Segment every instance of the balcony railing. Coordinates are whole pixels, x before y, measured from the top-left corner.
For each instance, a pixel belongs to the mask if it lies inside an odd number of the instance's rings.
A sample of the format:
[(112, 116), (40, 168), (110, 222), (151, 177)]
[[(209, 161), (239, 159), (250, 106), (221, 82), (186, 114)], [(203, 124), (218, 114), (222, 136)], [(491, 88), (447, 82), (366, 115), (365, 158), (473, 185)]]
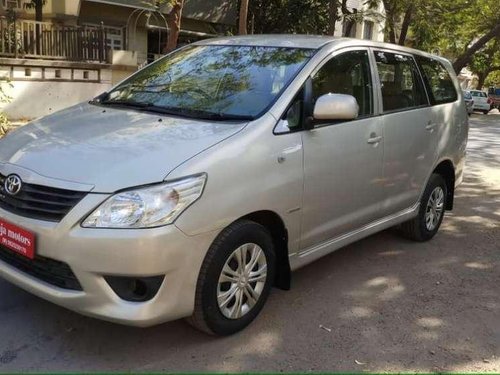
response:
[(35, 59), (62, 60), (84, 62), (107, 62), (109, 53), (106, 41), (107, 37), (105, 28), (90, 28), (59, 26), (51, 23), (22, 20), (11, 22), (4, 18), (0, 18), (0, 57), (7, 57)]

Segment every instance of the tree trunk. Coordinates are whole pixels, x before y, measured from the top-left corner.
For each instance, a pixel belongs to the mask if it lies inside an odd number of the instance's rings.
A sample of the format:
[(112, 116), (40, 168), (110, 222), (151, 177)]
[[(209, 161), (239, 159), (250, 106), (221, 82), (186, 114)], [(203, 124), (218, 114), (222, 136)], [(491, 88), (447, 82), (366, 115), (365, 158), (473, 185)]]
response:
[(396, 44), (395, 22), (394, 20), (395, 18), (393, 13), (393, 9), (389, 1), (387, 0), (383, 0), (383, 3), (386, 15), (386, 26), (390, 44), (391, 43)]
[(165, 54), (171, 52), (177, 48), (178, 39), (181, 28), (182, 8), (183, 10), (184, 0), (177, 0), (174, 4), (172, 9), (167, 18), (167, 22), (169, 27), (167, 43), (165, 50)]
[(478, 73), (478, 82), (477, 89), (480, 90), (483, 86), (486, 79), (489, 74), (489, 72), (480, 72), (482, 73)]
[(247, 35), (247, 28), (248, 16), (249, 0), (241, 0), (240, 4), (239, 21), (239, 35)]
[(469, 47), (467, 49), (464, 53), (457, 58), (453, 64), (456, 73), (459, 74), (461, 70), (465, 67), (471, 62), (473, 57), (475, 53), (481, 49), (491, 40), (496, 37), (500, 37), (500, 20), (494, 27), (494, 28), (484, 35)]
[(40, 22), (43, 21), (43, 0), (34, 0), (35, 10), (35, 19)]
[[(36, 21), (41, 22), (43, 21), (43, 10), (44, 0), (34, 0), (35, 12), (35, 17)], [(39, 24), (35, 24), (36, 43), (35, 47), (37, 55), (38, 54), (42, 54), (41, 41), (41, 28)]]
[(413, 6), (411, 3), (406, 10), (402, 24), (401, 29), (401, 31), (399, 39), (399, 45), (404, 46), (405, 44), (406, 39), (409, 27), (412, 20), (413, 12)]
[(329, 7), (329, 25), (328, 34), (332, 36), (334, 36), (335, 32), (336, 24), (338, 17), (338, 9), (336, 0), (330, 0)]

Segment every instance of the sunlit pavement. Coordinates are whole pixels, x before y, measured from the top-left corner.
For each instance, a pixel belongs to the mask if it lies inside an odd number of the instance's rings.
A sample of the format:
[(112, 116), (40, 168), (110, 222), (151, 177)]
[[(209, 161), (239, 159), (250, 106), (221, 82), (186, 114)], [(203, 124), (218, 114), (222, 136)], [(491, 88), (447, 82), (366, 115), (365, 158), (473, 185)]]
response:
[(395, 371), (500, 372), (500, 114), (472, 115), (466, 180), (457, 193), (456, 209), (446, 217), (442, 230), (434, 240), (425, 244), (412, 243), (399, 237), (394, 231), (386, 231), (345, 248), (295, 273), (291, 292), (274, 291), (260, 318), (244, 332), (228, 338), (213, 338), (197, 332), (182, 322), (175, 322), (148, 329), (128, 328), (83, 317), (32, 296), (5, 282), (0, 280), (0, 372), (19, 371), (127, 371)]

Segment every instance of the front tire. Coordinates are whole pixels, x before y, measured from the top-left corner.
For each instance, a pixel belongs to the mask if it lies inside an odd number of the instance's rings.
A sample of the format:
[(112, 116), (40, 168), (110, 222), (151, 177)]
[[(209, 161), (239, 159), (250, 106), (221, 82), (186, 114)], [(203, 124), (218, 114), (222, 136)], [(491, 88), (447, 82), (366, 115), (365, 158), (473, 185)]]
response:
[(233, 334), (245, 328), (255, 319), (262, 309), (267, 299), (274, 281), (275, 271), (275, 255), (273, 241), (267, 229), (261, 225), (247, 220), (241, 220), (232, 224), (221, 232), (209, 249), (202, 266), (198, 280), (195, 301), (195, 309), (193, 315), (188, 319), (188, 323), (200, 330), (209, 334), (222, 336)]
[(447, 196), (447, 186), (445, 181), (441, 175), (436, 174), (432, 174), (430, 178), (420, 202), (420, 206), (418, 216), (411, 220), (401, 225), (402, 233), (409, 239), (420, 242), (428, 241), (433, 238), (438, 231), (442, 222), (445, 212)]

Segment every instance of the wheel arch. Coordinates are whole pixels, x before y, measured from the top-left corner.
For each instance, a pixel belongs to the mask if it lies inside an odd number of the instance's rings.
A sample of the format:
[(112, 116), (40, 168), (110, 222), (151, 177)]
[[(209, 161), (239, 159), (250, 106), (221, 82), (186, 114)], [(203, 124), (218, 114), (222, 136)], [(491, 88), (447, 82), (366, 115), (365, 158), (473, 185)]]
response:
[(443, 177), (446, 183), (447, 187), (447, 194), (446, 205), (445, 210), (452, 210), (454, 205), (455, 180), (455, 169), (452, 161), (448, 159), (445, 159), (438, 164), (435, 168), (432, 173), (437, 174)]
[(276, 256), (276, 276), (274, 282), (274, 286), (284, 290), (290, 290), (291, 274), (288, 249), (288, 232), (283, 220), (278, 214), (273, 211), (264, 210), (262, 211), (258, 211), (245, 215), (237, 220), (249, 220), (257, 223), (265, 227), (271, 234), (275, 248)]

